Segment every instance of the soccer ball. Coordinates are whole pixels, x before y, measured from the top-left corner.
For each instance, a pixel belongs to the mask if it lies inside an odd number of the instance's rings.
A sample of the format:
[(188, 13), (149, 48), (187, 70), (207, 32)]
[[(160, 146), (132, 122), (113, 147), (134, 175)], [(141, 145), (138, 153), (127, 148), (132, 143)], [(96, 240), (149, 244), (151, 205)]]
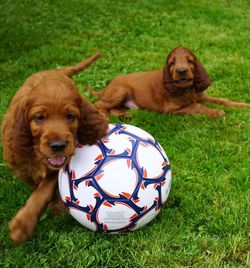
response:
[(149, 134), (143, 130), (134, 126), (125, 124), (109, 124), (108, 135), (96, 144), (91, 146), (78, 145), (68, 165), (59, 171), (59, 190), (61, 197), (70, 213), (79, 223), (92, 230), (107, 233), (120, 233), (136, 230), (143, 226), (153, 219), (158, 213), (169, 195), (171, 184), (171, 172), (168, 158), (160, 144)]

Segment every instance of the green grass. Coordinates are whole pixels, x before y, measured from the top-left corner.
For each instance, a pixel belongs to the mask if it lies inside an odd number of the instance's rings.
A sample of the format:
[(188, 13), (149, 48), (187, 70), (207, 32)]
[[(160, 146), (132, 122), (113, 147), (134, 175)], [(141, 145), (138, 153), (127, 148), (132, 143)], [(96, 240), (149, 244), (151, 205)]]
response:
[[(226, 117), (213, 119), (201, 115), (195, 116), (171, 116), (145, 111), (132, 111), (133, 119), (125, 122), (141, 127), (156, 137), (168, 154), (173, 174), (173, 185), (168, 201), (156, 219), (145, 227), (133, 233), (107, 236), (94, 233), (81, 226), (67, 214), (54, 217), (45, 212), (31, 240), (18, 247), (14, 246), (8, 237), (8, 223), (29, 196), (30, 190), (24, 183), (14, 177), (1, 157), (0, 166), (0, 267), (250, 267), (249, 199), (250, 193), (250, 109), (239, 109), (225, 108)], [(164, 64), (168, 51), (179, 45), (186, 46), (193, 50), (206, 66), (213, 79), (213, 83), (208, 92), (212, 95), (250, 102), (249, 87), (250, 45), (250, 4), (248, 0), (231, 1), (179, 0), (130, 0), (121, 1), (101, 0), (45, 1), (0, 1), (0, 89), (0, 120), (6, 110), (10, 99), (25, 79), (33, 73), (41, 70), (70, 65), (100, 50), (104, 57), (88, 69), (74, 78), (80, 90), (87, 83), (97, 89), (103, 88), (117, 74), (160, 68)], [(123, 122), (117, 118), (112, 117), (112, 122)], [(82, 92), (92, 101), (88, 94)]]

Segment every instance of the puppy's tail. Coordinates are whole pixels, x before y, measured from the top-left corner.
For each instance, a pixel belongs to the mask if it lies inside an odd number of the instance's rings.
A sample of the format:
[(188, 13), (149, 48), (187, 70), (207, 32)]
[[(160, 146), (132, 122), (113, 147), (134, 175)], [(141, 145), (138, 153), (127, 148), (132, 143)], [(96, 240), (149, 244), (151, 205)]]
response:
[(84, 89), (89, 92), (92, 96), (101, 97), (102, 96), (102, 92), (98, 92), (93, 89), (88, 85), (86, 85), (85, 84)]
[(70, 77), (77, 73), (86, 68), (94, 62), (99, 58), (101, 57), (101, 54), (99, 53), (97, 53), (93, 55), (79, 63), (73, 66), (60, 69), (56, 70), (57, 75), (58, 74), (62, 74)]

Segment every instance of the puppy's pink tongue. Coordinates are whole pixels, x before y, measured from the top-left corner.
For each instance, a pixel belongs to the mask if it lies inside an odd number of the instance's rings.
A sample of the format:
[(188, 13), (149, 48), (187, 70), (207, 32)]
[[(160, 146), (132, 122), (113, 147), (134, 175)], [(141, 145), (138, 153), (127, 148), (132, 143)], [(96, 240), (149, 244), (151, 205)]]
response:
[(65, 157), (61, 156), (56, 156), (54, 157), (48, 158), (49, 163), (53, 166), (61, 166), (63, 165), (65, 161)]

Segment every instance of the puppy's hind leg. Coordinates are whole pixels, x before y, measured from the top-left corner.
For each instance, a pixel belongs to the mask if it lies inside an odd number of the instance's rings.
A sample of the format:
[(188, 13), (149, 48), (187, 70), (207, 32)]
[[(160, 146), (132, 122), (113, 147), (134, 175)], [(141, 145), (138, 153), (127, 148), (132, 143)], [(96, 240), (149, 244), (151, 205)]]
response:
[(126, 119), (130, 119), (133, 117), (127, 112), (129, 109), (125, 107), (124, 108), (122, 107), (118, 109), (111, 109), (110, 112), (116, 116), (122, 118)]
[(121, 108), (122, 107), (124, 102), (128, 99), (129, 95), (129, 89), (122, 87), (107, 87), (103, 93), (103, 94), (100, 99), (95, 104), (96, 108), (102, 113), (106, 115), (108, 115), (111, 111), (113, 108), (117, 113), (120, 109), (121, 114), (125, 113), (124, 112)]

